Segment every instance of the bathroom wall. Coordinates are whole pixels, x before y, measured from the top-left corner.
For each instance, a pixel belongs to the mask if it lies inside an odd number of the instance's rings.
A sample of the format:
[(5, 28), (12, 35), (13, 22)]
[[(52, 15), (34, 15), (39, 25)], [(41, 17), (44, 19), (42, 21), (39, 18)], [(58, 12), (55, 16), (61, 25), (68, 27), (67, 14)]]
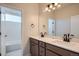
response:
[[(22, 11), (22, 44), (24, 52), (24, 55), (30, 55), (30, 53), (29, 49), (30, 51), (29, 46), (29, 36), (32, 35), (38, 35), (38, 22), (39, 8), (39, 4), (32, 4), (34, 3), (29, 4), (31, 3), (27, 4), (29, 3), (23, 4), (25, 3), (22, 4), (18, 3), (20, 4), (15, 3), (17, 4), (10, 4), (12, 3), (8, 4), (7, 3), (5, 4), (0, 4), (0, 5), (8, 7), (15, 9), (18, 9)], [(33, 29), (31, 26), (31, 24), (34, 24), (35, 26)]]
[[(68, 23), (66, 24), (70, 24), (68, 22), (70, 18), (70, 16), (77, 15), (79, 14), (79, 6), (77, 5), (74, 6), (74, 5), (61, 8), (61, 10), (60, 8), (58, 12), (58, 10), (54, 13), (50, 13), (50, 16), (49, 13), (45, 14), (41, 14), (43, 13), (39, 12), (39, 8), (40, 8), (39, 4), (36, 3), (36, 4), (31, 3), (27, 4), (29, 3), (23, 4), (25, 3), (22, 4), (18, 3), (20, 4), (14, 3), (16, 4), (10, 4), (12, 3), (8, 4), (7, 3), (5, 4), (0, 4), (0, 6), (4, 6), (15, 9), (18, 9), (22, 11), (22, 44), (24, 52), (24, 55), (29, 55), (30, 53), (29, 49), (30, 51), (29, 46), (29, 36), (32, 35), (37, 35), (40, 33), (37, 31), (44, 30), (40, 27), (42, 27), (43, 22), (46, 22), (43, 24), (47, 23), (47, 19), (50, 18), (54, 18), (58, 20), (66, 20), (64, 21), (63, 22), (67, 21), (65, 22), (67, 23), (63, 23), (65, 24)], [(64, 24), (61, 24), (59, 27), (58, 25), (58, 30), (57, 28), (59, 34), (60, 32), (59, 31), (60, 27), (64, 27), (65, 26), (60, 26)], [(33, 29), (31, 26), (31, 24), (34, 24), (35, 26)], [(57, 22), (60, 24), (60, 21)], [(69, 31), (69, 30), (70, 29), (66, 30)], [(39, 24), (40, 26), (37, 25)], [(37, 28), (39, 27), (39, 29)], [(46, 29), (47, 31), (47, 28)], [(61, 30), (62, 32), (62, 29)]]

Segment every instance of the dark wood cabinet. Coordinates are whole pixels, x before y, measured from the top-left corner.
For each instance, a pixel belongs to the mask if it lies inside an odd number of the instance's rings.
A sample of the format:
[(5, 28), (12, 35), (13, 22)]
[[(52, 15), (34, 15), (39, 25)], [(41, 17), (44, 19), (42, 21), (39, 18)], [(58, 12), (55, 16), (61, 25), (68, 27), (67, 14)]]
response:
[(34, 43), (38, 45), (38, 40), (34, 39), (35, 38), (30, 38), (30, 43)]
[(30, 50), (31, 56), (38, 56), (38, 40), (31, 38), (30, 39)]
[(51, 51), (46, 49), (46, 56), (59, 56), (55, 53), (51, 52)]
[(38, 56), (38, 45), (37, 45), (33, 43), (31, 45), (31, 55), (34, 56)]
[(66, 49), (55, 46), (50, 44), (46, 44), (46, 49), (52, 50), (51, 51), (56, 53), (57, 54), (61, 56), (78, 56), (79, 54), (71, 51), (70, 50), (66, 50)]
[(45, 49), (45, 44), (47, 43), (40, 41), (39, 42), (39, 46), (44, 47)]
[(39, 56), (45, 56), (45, 48), (41, 47), (39, 47)]
[(33, 38), (30, 38), (30, 51), (32, 56), (78, 56), (79, 54), (79, 53), (74, 52), (60, 47), (47, 43), (37, 40)]
[(39, 41), (39, 56), (45, 56), (45, 42)]

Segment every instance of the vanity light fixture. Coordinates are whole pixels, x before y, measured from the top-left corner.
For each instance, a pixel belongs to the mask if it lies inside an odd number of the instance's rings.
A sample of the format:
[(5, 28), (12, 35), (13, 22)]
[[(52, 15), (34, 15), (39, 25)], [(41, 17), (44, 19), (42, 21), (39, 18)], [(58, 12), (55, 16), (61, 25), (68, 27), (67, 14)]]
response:
[(53, 11), (58, 8), (62, 6), (61, 5), (60, 3), (50, 3), (52, 4), (48, 4), (45, 9), (45, 11), (50, 12), (53, 10)]

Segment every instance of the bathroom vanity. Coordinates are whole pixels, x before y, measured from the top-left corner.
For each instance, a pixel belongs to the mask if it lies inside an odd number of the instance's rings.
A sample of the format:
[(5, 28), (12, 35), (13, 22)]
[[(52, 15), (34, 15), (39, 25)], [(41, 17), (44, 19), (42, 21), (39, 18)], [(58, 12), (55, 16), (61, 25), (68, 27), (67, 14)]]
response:
[[(32, 35), (35, 35), (33, 36), (30, 35), (30, 51), (32, 56), (78, 56), (79, 54), (79, 26), (78, 28), (79, 22), (79, 14), (77, 10), (78, 10), (79, 5), (75, 5), (74, 3), (71, 7), (71, 5), (64, 7), (66, 6), (62, 6), (65, 8), (61, 8), (57, 10), (55, 10), (55, 12), (50, 11), (52, 12), (48, 13), (50, 12), (43, 12), (43, 7), (44, 9), (45, 4), (40, 4), (39, 16), (38, 19), (39, 17), (38, 22), (38, 26), (37, 28), (38, 30), (36, 35), (36, 31), (35, 32), (32, 30), (37, 30), (36, 29), (36, 26), (35, 28), (31, 28), (31, 32), (33, 32)], [(64, 39), (64, 40), (63, 42), (63, 38), (67, 38), (71, 39), (69, 40), (68, 41)], [(55, 38), (50, 38), (52, 37), (55, 36), (57, 37)], [(69, 35), (64, 35), (66, 34), (71, 34)], [(56, 38), (58, 37), (63, 37), (61, 38)], [(47, 36), (52, 36), (50, 37)], [(74, 12), (72, 11), (74, 10)], [(73, 7), (73, 10), (72, 9)], [(47, 34), (44, 34), (45, 33)], [(75, 38), (77, 39), (74, 39)], [(65, 42), (66, 41), (68, 42)]]
[[(52, 39), (52, 40), (51, 39), (45, 39), (45, 38), (34, 38), (34, 37), (30, 37), (29, 39), (30, 39), (30, 52), (32, 56), (78, 56), (79, 55), (79, 47), (78, 48), (79, 44), (78, 44), (78, 46), (75, 46), (75, 43), (72, 42), (64, 42), (64, 41), (59, 41), (55, 39)], [(77, 44), (76, 45), (77, 45)]]

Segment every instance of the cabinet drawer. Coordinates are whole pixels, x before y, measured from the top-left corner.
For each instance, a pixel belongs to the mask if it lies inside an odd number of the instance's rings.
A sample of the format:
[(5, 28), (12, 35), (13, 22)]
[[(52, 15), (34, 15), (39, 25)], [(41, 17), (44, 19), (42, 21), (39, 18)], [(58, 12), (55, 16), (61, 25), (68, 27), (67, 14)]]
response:
[(30, 42), (37, 44), (38, 44), (38, 40), (34, 39), (35, 38), (30, 38)]
[(57, 53), (60, 55), (65, 56), (78, 56), (78, 54), (68, 50), (58, 47), (55, 46), (50, 44), (46, 44), (46, 49), (48, 49)]
[(46, 56), (58, 56), (58, 55), (46, 49)]
[(39, 47), (39, 56), (45, 56), (45, 48), (41, 47)]
[(39, 46), (44, 47), (45, 47), (45, 43), (41, 41), (39, 41)]

